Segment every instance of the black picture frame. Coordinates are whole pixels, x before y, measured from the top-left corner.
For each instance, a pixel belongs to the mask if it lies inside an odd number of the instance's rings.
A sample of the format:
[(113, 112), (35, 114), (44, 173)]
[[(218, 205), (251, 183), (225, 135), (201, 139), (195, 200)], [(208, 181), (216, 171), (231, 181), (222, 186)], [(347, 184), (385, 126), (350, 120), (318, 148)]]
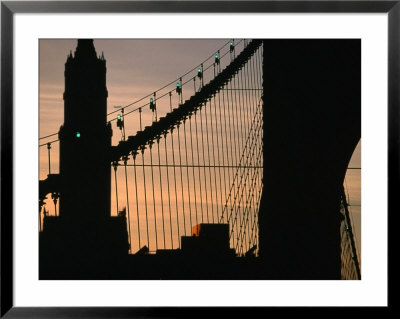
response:
[[(400, 95), (399, 91), (400, 79), (400, 0), (394, 1), (150, 1), (1, 1), (1, 200), (1, 311), (0, 316), (8, 318), (96, 318), (169, 317), (203, 316), (205, 311), (210, 314), (224, 316), (224, 308), (213, 309), (171, 308), (69, 308), (28, 308), (14, 307), (13, 300), (13, 117), (13, 21), (15, 13), (123, 13), (129, 12), (144, 13), (148, 12), (171, 13), (208, 13), (239, 12), (254, 13), (258, 12), (279, 13), (388, 13), (388, 19), (388, 134), (388, 217), (399, 208), (396, 191), (399, 186), (399, 128), (398, 124)], [(236, 314), (244, 313), (248, 310), (241, 308)], [(390, 306), (390, 297), (387, 304)]]

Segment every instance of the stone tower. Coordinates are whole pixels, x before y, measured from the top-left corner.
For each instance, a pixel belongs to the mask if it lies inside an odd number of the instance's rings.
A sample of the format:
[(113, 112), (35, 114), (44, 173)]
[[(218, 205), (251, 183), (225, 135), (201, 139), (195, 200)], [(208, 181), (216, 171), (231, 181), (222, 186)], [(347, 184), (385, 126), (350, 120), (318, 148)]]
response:
[(59, 131), (60, 149), (60, 171), (56, 185), (60, 195), (59, 216), (45, 216), (43, 222), (43, 230), (40, 235), (39, 253), (40, 257), (39, 275), (40, 279), (72, 279), (106, 277), (109, 271), (128, 254), (129, 246), (125, 216), (111, 216), (111, 167), (109, 157), (111, 146), (112, 129), (107, 120), (106, 62), (103, 55), (98, 58), (92, 40), (79, 40), (75, 54), (70, 53), (65, 64), (64, 122)]
[(65, 64), (64, 119), (64, 123), (59, 132), (60, 146), (60, 175), (63, 186), (61, 190), (60, 213), (61, 218), (97, 219), (103, 219), (110, 216), (110, 186), (111, 176), (110, 165), (107, 159), (107, 153), (111, 146), (111, 140), (112, 132), (111, 127), (107, 122), (107, 100), (108, 94), (106, 86), (106, 62), (103, 56), (98, 58), (92, 40), (78, 40), (74, 58), (71, 52)]

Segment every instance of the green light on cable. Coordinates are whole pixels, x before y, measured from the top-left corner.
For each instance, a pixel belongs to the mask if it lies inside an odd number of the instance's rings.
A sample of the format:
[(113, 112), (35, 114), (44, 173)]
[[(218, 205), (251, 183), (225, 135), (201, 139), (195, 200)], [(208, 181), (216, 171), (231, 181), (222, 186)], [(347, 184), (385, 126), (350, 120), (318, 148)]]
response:
[(77, 132), (76, 135), (77, 138), (80, 138), (81, 135), (80, 132)]

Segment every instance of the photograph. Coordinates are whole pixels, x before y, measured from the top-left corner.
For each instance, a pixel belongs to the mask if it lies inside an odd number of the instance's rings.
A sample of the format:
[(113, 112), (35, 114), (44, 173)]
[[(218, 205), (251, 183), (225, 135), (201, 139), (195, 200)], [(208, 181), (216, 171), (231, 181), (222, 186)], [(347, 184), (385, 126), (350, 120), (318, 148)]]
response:
[(361, 280), (361, 39), (162, 38), (158, 39), (60, 38), (40, 38), (39, 43), (39, 131), (38, 152), (39, 198), (37, 226), (39, 241), (39, 280)]
[(0, 318), (177, 318), (223, 316), (253, 317), (253, 310), (266, 315), (270, 311), (335, 310), (368, 307), (390, 308), (389, 227), (390, 212), (398, 212), (399, 164), (400, 1), (184, 1), (1, 1), (1, 189)]

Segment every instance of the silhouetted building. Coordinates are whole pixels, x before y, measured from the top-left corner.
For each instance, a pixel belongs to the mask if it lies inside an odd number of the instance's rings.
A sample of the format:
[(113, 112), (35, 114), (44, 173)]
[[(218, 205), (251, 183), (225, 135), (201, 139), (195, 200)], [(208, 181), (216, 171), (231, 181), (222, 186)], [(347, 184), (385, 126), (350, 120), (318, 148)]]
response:
[(202, 223), (192, 227), (192, 236), (182, 236), (181, 241), (182, 253), (184, 254), (202, 256), (210, 256), (210, 255), (222, 257), (227, 256), (234, 256), (235, 254), (234, 250), (230, 249), (229, 232), (229, 224), (206, 224)]
[(111, 145), (112, 129), (107, 120), (106, 62), (103, 55), (98, 58), (92, 40), (79, 40), (74, 56), (70, 53), (65, 64), (64, 123), (59, 130), (60, 150), (60, 172), (58, 180), (58, 187), (60, 195), (59, 216), (55, 217), (45, 217), (40, 242), (41, 268), (49, 259), (53, 262), (58, 258), (61, 263), (77, 258), (91, 262), (99, 259), (110, 260), (105, 256), (114, 255), (123, 255), (128, 253), (128, 240), (125, 216), (111, 217), (110, 197), (111, 191), (111, 171), (109, 159), (109, 152)]
[(60, 129), (59, 135), (60, 143), (60, 174), (62, 179), (63, 189), (61, 190), (60, 215), (66, 218), (102, 219), (110, 216), (111, 172), (107, 154), (111, 145), (112, 130), (111, 125), (107, 123), (107, 98), (108, 94), (106, 86), (106, 62), (103, 57), (98, 59), (92, 40), (79, 40), (74, 57), (70, 54), (67, 59), (65, 66), (64, 119), (64, 123)]

